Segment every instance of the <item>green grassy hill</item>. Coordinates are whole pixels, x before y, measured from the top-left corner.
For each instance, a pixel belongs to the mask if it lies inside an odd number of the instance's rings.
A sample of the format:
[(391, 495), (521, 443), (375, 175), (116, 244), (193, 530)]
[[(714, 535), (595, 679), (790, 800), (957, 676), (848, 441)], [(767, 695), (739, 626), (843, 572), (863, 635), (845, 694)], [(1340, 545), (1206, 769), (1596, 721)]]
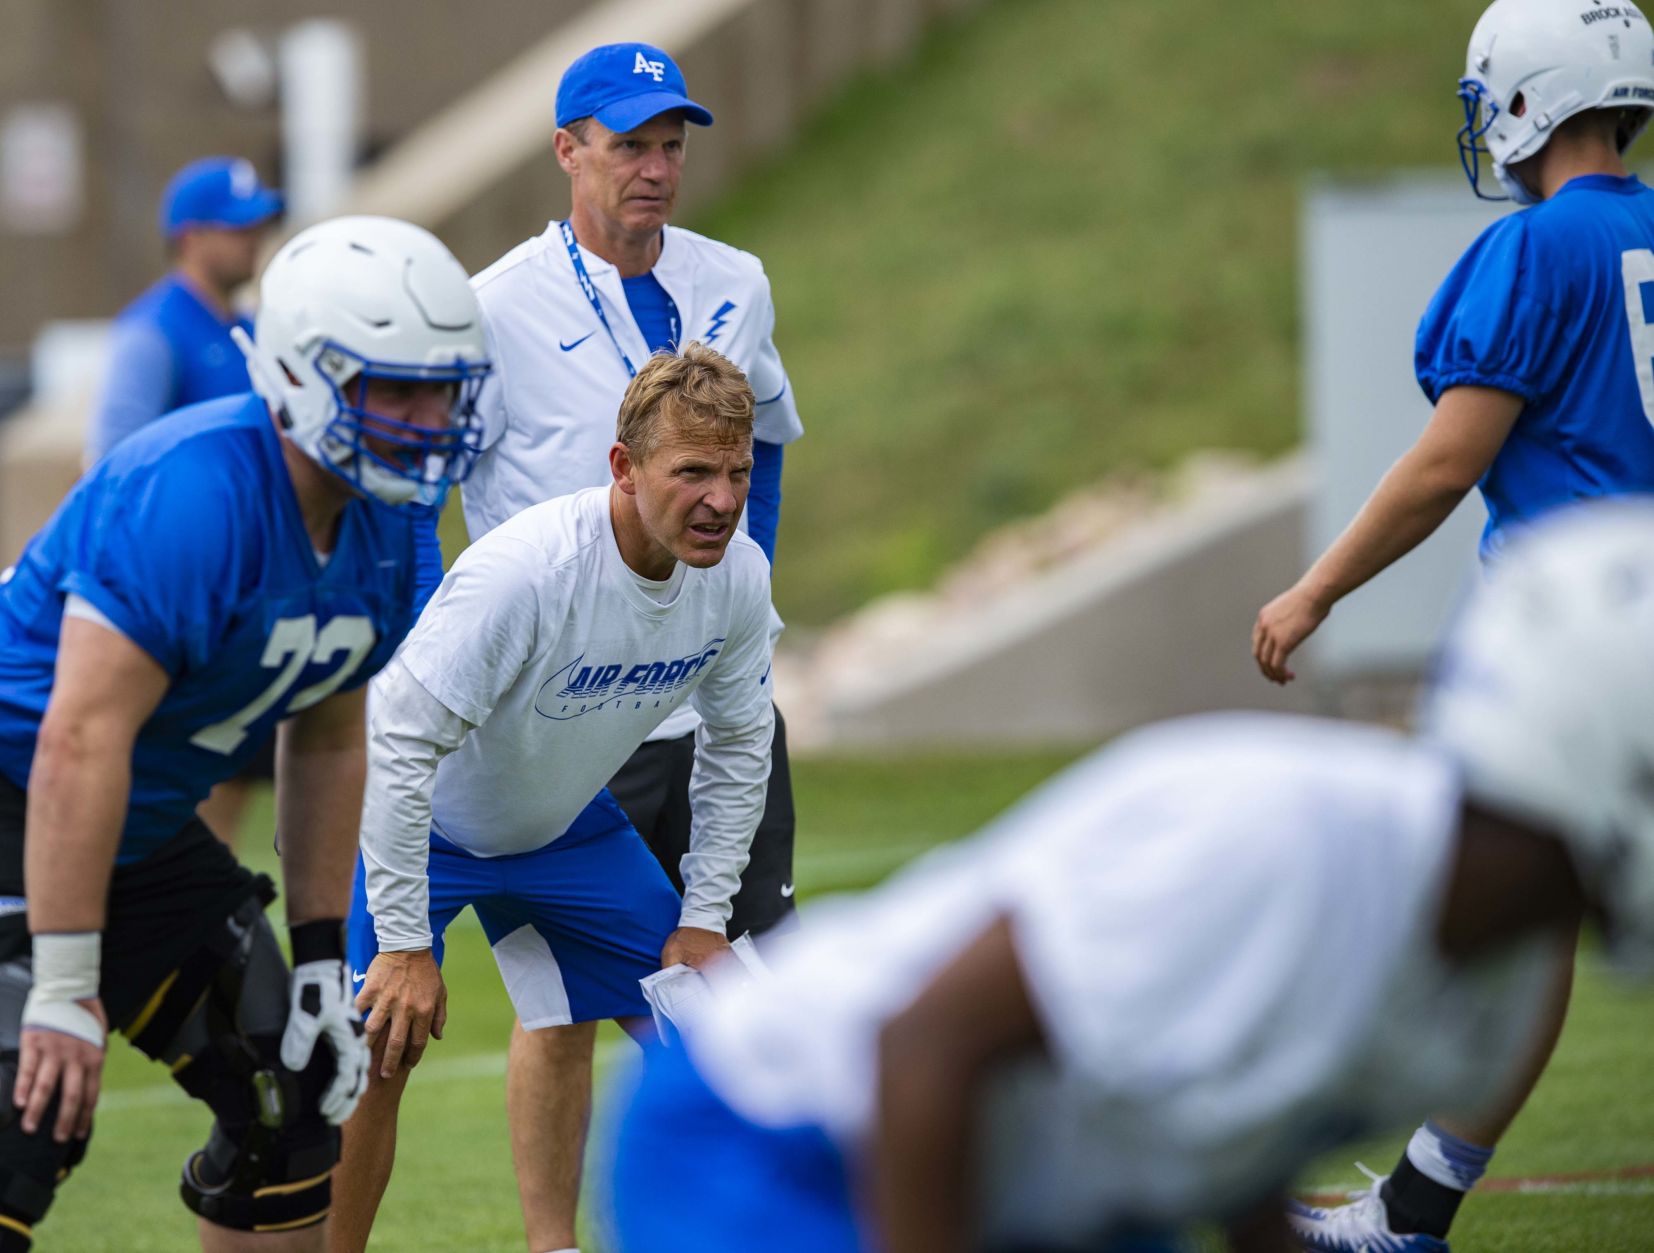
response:
[(1047, 506), (1068, 490), (1120, 469), (1166, 466), (1197, 447), (1223, 446), (1277, 454), (1296, 443), (1298, 430), (1296, 225), (1300, 190), (1309, 172), (1380, 173), (1396, 167), (1453, 166), (1463, 48), (1484, 0), (1395, 0), (1385, 5), (1305, 4), (1298, 0), (1132, 4), (1097, 0), (999, 0), (932, 35), (911, 64), (854, 85), (810, 127), (793, 153), (746, 179), (718, 206), (688, 224), (760, 254), (775, 284), (778, 332), (809, 432), (788, 456), (776, 601), (792, 624), (821, 623), (887, 590), (924, 584), (994, 526)]

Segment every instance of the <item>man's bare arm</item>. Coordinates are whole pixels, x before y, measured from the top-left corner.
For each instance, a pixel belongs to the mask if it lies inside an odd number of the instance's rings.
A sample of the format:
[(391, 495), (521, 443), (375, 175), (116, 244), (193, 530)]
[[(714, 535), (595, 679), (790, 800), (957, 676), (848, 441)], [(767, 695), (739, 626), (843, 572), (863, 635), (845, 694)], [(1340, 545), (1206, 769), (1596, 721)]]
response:
[(982, 1087), (995, 1069), (1020, 1055), (1044, 1050), (1045, 1037), (1030, 1000), (1013, 945), (1010, 923), (1002, 917), (989, 927), (932, 981), (905, 1010), (885, 1024), (878, 1041), (878, 1114), (871, 1156), (871, 1189), (886, 1253), (956, 1253), (970, 1244), (969, 1172)]
[(363, 791), (366, 774), (365, 719), (366, 689), (336, 694), (283, 722), (278, 731), (277, 766), (277, 825), (280, 834), (289, 926), (322, 919), (341, 919), (348, 915), (361, 818)]
[(34, 985), (25, 1004), (14, 1102), (22, 1111), (22, 1128), (32, 1134), (56, 1093), (62, 1096), (52, 1134), (59, 1141), (88, 1134), (99, 1091), (107, 1021), (97, 993), (101, 963), (101, 938), (113, 865), (130, 797), (131, 758), (138, 733), (166, 693), (169, 677), (148, 653), (116, 631), (77, 617), (65, 617), (61, 626), (53, 689), (39, 732), (28, 791), (24, 867), (29, 923), (34, 939)]
[(25, 862), (30, 929), (36, 933), (102, 930), (110, 877), (130, 796), (132, 751), (139, 731), (165, 695), (169, 681), (165, 671), (145, 650), (117, 632), (81, 618), (66, 617), (62, 624), (52, 693), (40, 727), (29, 784)]
[(1352, 522), (1294, 586), (1262, 607), (1255, 624), (1252, 639), (1254, 658), (1264, 676), (1280, 684), (1295, 677), (1286, 664), (1292, 653), (1320, 624), (1338, 601), (1404, 556), (1435, 531), (1488, 470), (1525, 405), (1521, 397), (1498, 389), (1462, 386), (1444, 392), (1420, 440), (1391, 467)]

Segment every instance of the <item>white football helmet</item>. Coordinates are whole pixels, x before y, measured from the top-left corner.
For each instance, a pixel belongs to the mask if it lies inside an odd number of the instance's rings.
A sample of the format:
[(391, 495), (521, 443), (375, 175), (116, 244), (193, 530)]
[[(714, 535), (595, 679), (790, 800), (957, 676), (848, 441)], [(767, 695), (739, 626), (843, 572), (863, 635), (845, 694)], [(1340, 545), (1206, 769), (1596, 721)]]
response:
[(1424, 706), (1425, 733), (1446, 746), (1461, 762), (1468, 794), (1489, 807), (1554, 832), (1566, 842), (1589, 897), (1604, 908), (1611, 948), (1627, 965), (1654, 972), (1654, 499), (1618, 498), (1569, 507), (1546, 518), (1513, 540), (1450, 634), (1437, 678)]
[[(1478, 21), (1469, 43), (1466, 73), (1458, 85), (1466, 120), (1458, 135), (1461, 162), (1475, 192), (1482, 199), (1533, 203), (1536, 197), (1508, 167), (1539, 152), (1562, 121), (1586, 109), (1625, 107), (1640, 111), (1618, 138), (1622, 153), (1640, 132), (1654, 106), (1654, 33), (1641, 11), (1627, 0), (1495, 0)], [(1489, 195), (1480, 187), (1480, 158), (1489, 157), (1506, 196)]]
[[(433, 234), (406, 221), (357, 215), (322, 222), (299, 233), (279, 250), (262, 275), (254, 339), (235, 331), (255, 389), (277, 415), (287, 437), (305, 453), (361, 491), (388, 503), (439, 505), (450, 486), (464, 479), (480, 450), (481, 433), (475, 406), (480, 386), (490, 371), (480, 311), (462, 266)], [(371, 413), (364, 406), (368, 385), (374, 379), (448, 382), (454, 395), (448, 428), (436, 431)]]

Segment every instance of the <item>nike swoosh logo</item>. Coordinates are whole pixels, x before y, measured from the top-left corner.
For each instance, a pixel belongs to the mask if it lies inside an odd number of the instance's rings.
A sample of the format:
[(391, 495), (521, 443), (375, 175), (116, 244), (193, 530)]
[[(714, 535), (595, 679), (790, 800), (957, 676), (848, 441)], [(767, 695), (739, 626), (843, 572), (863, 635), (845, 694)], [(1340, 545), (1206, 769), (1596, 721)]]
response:
[(593, 335), (596, 331), (592, 331), (572, 342), (565, 342), (560, 340), (559, 345), (563, 352), (567, 352), (571, 351), (583, 343)]
[(365, 982), (366, 975), (361, 972), (353, 970), (352, 973), (352, 978), (353, 982), (360, 984)]
[(781, 887), (780, 892), (784, 898), (790, 898), (794, 896), (795, 892), (795, 885), (792, 883), (787, 883)]

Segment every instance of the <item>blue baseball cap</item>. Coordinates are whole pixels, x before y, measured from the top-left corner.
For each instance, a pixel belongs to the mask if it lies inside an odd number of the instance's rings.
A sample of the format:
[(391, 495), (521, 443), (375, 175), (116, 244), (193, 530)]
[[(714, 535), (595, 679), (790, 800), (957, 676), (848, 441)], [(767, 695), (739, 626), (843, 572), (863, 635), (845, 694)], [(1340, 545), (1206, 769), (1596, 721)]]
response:
[(560, 128), (580, 118), (593, 117), (609, 130), (619, 133), (628, 132), (659, 114), (682, 108), (687, 121), (703, 126), (712, 126), (713, 116), (705, 107), (687, 98), (684, 77), (675, 62), (662, 49), (643, 43), (620, 43), (599, 46), (579, 57), (563, 74), (556, 95), (556, 123)]
[(201, 227), (238, 229), (259, 225), (279, 215), (284, 207), (281, 194), (262, 185), (251, 162), (243, 158), (207, 157), (184, 166), (170, 179), (160, 205), (159, 222), (162, 235), (169, 240), (186, 230)]

